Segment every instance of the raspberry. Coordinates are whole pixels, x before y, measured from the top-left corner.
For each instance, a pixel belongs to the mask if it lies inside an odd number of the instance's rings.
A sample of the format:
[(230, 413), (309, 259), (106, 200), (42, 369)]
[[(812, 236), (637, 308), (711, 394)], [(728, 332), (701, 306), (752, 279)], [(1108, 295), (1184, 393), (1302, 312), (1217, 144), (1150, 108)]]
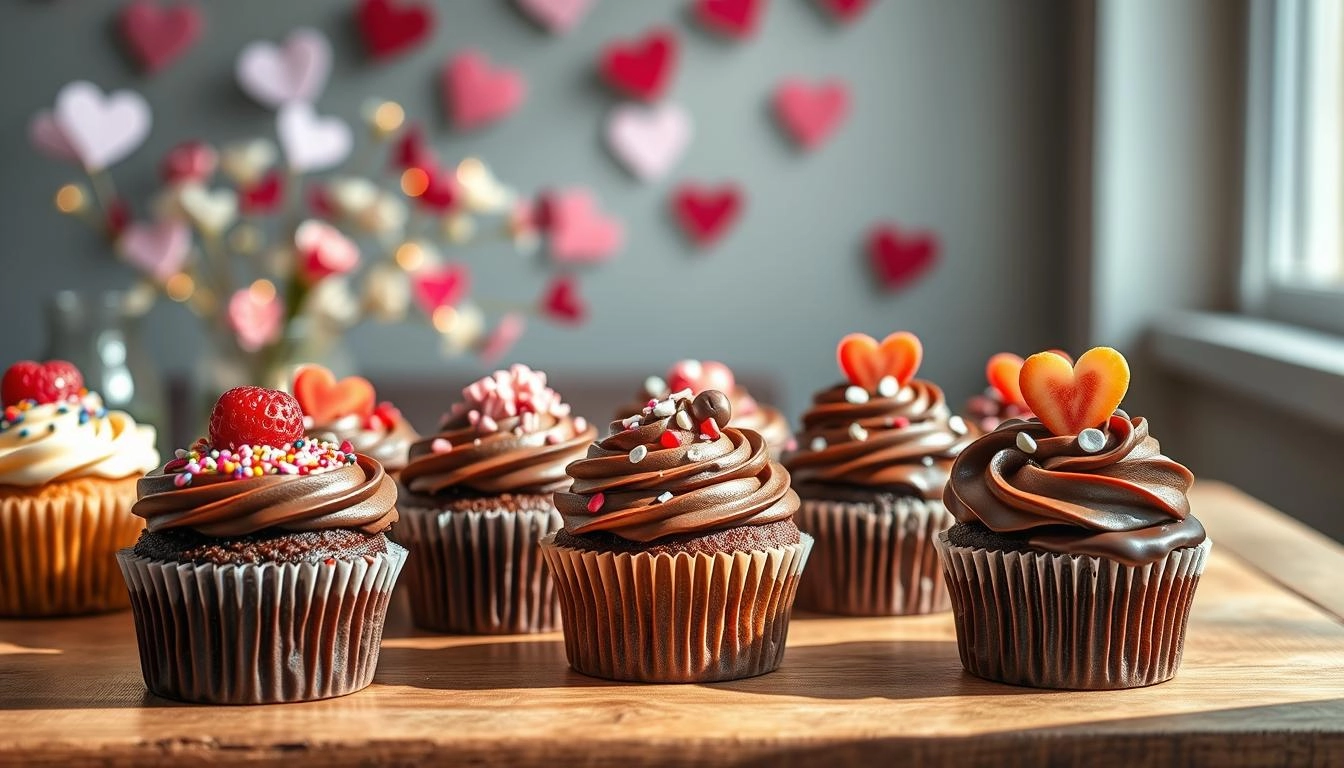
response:
[(241, 446), (245, 444), (278, 446), (302, 438), (304, 434), (302, 411), (296, 399), (288, 393), (254, 386), (245, 386), (229, 390), (220, 397), (211, 414), (209, 426), (209, 437), (211, 445), (216, 448)]
[(5, 405), (13, 405), (29, 398), (43, 404), (61, 402), (79, 395), (84, 386), (82, 375), (74, 365), (66, 361), (53, 360), (42, 363), (31, 361), (21, 361), (11, 366), (6, 372), (0, 385), (0, 397)]

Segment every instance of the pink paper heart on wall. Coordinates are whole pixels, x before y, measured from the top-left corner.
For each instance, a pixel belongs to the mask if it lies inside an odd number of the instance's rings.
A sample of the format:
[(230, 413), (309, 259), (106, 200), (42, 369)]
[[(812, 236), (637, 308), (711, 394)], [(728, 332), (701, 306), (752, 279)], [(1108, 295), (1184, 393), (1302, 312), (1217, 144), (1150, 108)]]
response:
[(468, 292), (470, 281), (470, 271), (462, 264), (447, 264), (436, 269), (420, 271), (412, 276), (412, 289), (417, 301), (425, 312), (431, 316), (439, 307), (456, 305)]
[(186, 223), (176, 220), (165, 220), (153, 224), (135, 223), (127, 225), (117, 240), (117, 248), (127, 262), (161, 282), (180, 272), (189, 252), (191, 244), (191, 231)]
[(101, 170), (111, 166), (139, 148), (148, 135), (152, 121), (149, 107), (144, 98), (137, 93), (127, 90), (117, 91), (106, 95), (94, 84), (84, 81), (75, 81), (64, 86), (57, 95), (53, 116), (63, 135), (84, 166), (90, 170)]
[(282, 106), (277, 115), (277, 134), (288, 165), (294, 171), (300, 173), (327, 169), (338, 165), (348, 157), (352, 146), (352, 135), (349, 126), (339, 118), (318, 116), (310, 104), (303, 102), (295, 102)]
[(275, 341), (280, 337), (283, 314), (283, 305), (277, 296), (264, 297), (249, 289), (242, 289), (235, 292), (229, 300), (227, 311), (228, 320), (240, 346), (244, 351), (253, 352)]
[(598, 263), (608, 260), (619, 250), (623, 241), (623, 228), (620, 222), (601, 214), (591, 193), (583, 189), (561, 191), (546, 198), (545, 217), (550, 236), (548, 249), (553, 259), (562, 263)]
[(606, 134), (608, 146), (613, 155), (639, 180), (651, 180), (663, 176), (681, 157), (692, 136), (693, 130), (690, 118), (682, 108), (670, 102), (665, 102), (655, 105), (623, 104), (613, 109), (607, 121)]
[(161, 8), (148, 0), (135, 0), (122, 8), (118, 20), (120, 32), (126, 44), (145, 72), (152, 73), (161, 69), (186, 52), (198, 37), (203, 26), (199, 9), (191, 5), (181, 4)]
[(358, 246), (337, 229), (326, 222), (308, 219), (297, 227), (294, 237), (295, 251), (304, 277), (310, 282), (315, 282), (329, 276), (346, 274), (358, 265), (360, 258)]
[(786, 80), (777, 89), (774, 96), (774, 108), (780, 124), (795, 142), (804, 149), (814, 149), (826, 140), (846, 118), (849, 108), (849, 95), (847, 87), (841, 82), (832, 80), (813, 86), (799, 80)]
[(869, 257), (879, 282), (885, 290), (895, 290), (904, 287), (920, 277), (936, 263), (938, 256), (937, 240), (934, 235), (927, 233), (904, 233), (891, 225), (879, 225), (870, 233), (868, 248)]
[(578, 293), (575, 279), (569, 275), (559, 275), (548, 284), (541, 297), (541, 309), (543, 314), (555, 321), (571, 324), (583, 323), (587, 315), (587, 306)]
[(51, 158), (76, 163), (80, 162), (79, 154), (69, 142), (51, 111), (43, 111), (33, 116), (29, 123), (29, 139), (34, 148)]
[(170, 184), (205, 183), (212, 176), (219, 164), (219, 155), (213, 147), (201, 141), (186, 141), (177, 145), (166, 154), (160, 166), (160, 176)]
[(584, 17), (593, 0), (516, 0), (518, 8), (527, 16), (551, 33), (562, 34), (573, 28)]
[(446, 63), (442, 73), (444, 94), (454, 126), (460, 130), (469, 130), (493, 122), (510, 114), (522, 103), (526, 93), (526, 83), (518, 72), (504, 68), (493, 68), (483, 54), (471, 49), (455, 55)]
[(331, 47), (325, 36), (313, 29), (302, 28), (292, 32), (280, 47), (268, 41), (257, 41), (246, 46), (239, 55), (234, 70), (242, 91), (264, 106), (274, 108), (293, 102), (312, 102), (320, 95), (325, 86), (331, 68)]

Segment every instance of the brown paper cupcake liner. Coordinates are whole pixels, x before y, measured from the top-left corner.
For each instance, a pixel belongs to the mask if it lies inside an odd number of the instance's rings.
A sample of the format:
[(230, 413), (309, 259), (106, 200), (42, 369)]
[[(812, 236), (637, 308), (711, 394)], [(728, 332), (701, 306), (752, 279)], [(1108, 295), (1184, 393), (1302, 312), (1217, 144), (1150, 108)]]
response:
[(892, 503), (880, 497), (873, 502), (844, 502), (804, 499), (795, 520), (799, 528), (817, 539), (811, 567), (799, 586), (798, 608), (832, 614), (867, 616), (926, 614), (950, 609), (934, 541), (936, 536), (956, 522), (941, 502), (902, 497)]
[(116, 552), (135, 543), (144, 521), (129, 513), (136, 500), (136, 477), (113, 480), (90, 478), (59, 482), (33, 489), (8, 487), (0, 491), (0, 617), (36, 617), (80, 614), (126, 608), (129, 604), (125, 583), (118, 574)]
[(1098, 557), (1036, 552), (997, 551), (953, 545), (945, 533), (937, 539), (952, 600), (960, 657), (967, 672), (990, 680), (1032, 687), (1093, 690), (1141, 687), (1172, 679), (1181, 661), (1186, 626), (1192, 600), (1211, 547), (1209, 539), (1198, 546), (1175, 550), (1162, 561), (1137, 567)]
[(537, 546), (544, 536), (558, 530), (564, 523), (556, 510), (445, 511), (411, 506), (399, 503), (400, 521), (394, 528), (396, 540), (411, 550), (406, 581), (414, 624), (433, 631), (463, 634), (516, 634), (552, 631), (559, 628), (559, 608), (549, 570)]
[(627, 681), (680, 683), (721, 681), (751, 677), (775, 670), (782, 660), (798, 581), (813, 543), (805, 533), (798, 544), (778, 548), (710, 554), (626, 553), (585, 551), (556, 545), (552, 535), (542, 541), (542, 550), (553, 571), (560, 598), (567, 658), (575, 670), (591, 676)]
[(389, 597), (407, 554), (404, 548), (390, 542), (386, 553), (313, 563), (268, 563), (257, 565), (202, 565), (147, 559), (126, 548), (117, 554), (130, 595), (146, 688), (156, 695), (189, 702), (219, 704), (255, 704), (309, 701), (350, 694), (370, 685), (377, 663)]

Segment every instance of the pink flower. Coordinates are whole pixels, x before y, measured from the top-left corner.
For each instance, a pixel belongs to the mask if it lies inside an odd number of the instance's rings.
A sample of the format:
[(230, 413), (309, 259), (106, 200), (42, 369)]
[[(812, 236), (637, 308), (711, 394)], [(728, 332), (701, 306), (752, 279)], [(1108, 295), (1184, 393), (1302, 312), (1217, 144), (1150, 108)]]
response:
[(317, 220), (306, 220), (296, 229), (294, 238), (298, 262), (305, 278), (312, 284), (328, 276), (345, 274), (353, 270), (358, 264), (360, 256), (357, 246), (333, 226)]

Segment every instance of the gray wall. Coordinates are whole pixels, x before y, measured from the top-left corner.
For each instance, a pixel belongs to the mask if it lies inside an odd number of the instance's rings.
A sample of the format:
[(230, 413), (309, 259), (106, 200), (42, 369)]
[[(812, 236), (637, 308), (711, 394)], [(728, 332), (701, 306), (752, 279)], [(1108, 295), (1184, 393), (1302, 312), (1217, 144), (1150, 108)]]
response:
[[(742, 369), (779, 375), (787, 409), (796, 414), (810, 391), (835, 379), (833, 343), (848, 330), (914, 329), (926, 340), (926, 373), (959, 399), (980, 387), (986, 356), (1003, 348), (1025, 352), (1064, 342), (1063, 209), (1066, 20), (1059, 2), (877, 2), (856, 26), (828, 25), (807, 0), (775, 0), (755, 40), (738, 46), (709, 37), (687, 22), (684, 2), (603, 0), (570, 37), (550, 38), (526, 22), (504, 0), (437, 2), (439, 21), (431, 43), (386, 65), (365, 61), (349, 19), (351, 0), (205, 2), (205, 39), (169, 69), (149, 78), (135, 74), (113, 36), (116, 2), (64, 2), (9, 2), (0, 7), (0, 69), (5, 75), (0, 110), (0, 246), (7, 279), (0, 280), (0, 319), (32, 332), (0, 334), (0, 362), (41, 353), (38, 316), (44, 296), (61, 287), (121, 286), (127, 277), (96, 238), (52, 210), (51, 195), (72, 173), (28, 149), (24, 126), (68, 80), (87, 77), (106, 89), (133, 87), (148, 96), (157, 119), (147, 147), (115, 170), (116, 181), (135, 200), (147, 196), (161, 153), (183, 138), (228, 140), (272, 133), (271, 115), (245, 98), (234, 85), (231, 68), (239, 48), (259, 36), (277, 40), (298, 25), (316, 26), (332, 37), (336, 69), (318, 110), (356, 120), (360, 103), (371, 96), (394, 98), (430, 123), (434, 143), (447, 158), (479, 153), (507, 181), (525, 192), (556, 183), (591, 185), (631, 233), (625, 253), (582, 283), (596, 310), (589, 325), (578, 332), (536, 323), (513, 356), (543, 367), (623, 371), (632, 378), (682, 356), (722, 359)], [(598, 139), (602, 117), (613, 101), (592, 79), (595, 52), (608, 40), (635, 35), (657, 21), (674, 23), (683, 40), (682, 66), (670, 96), (691, 110), (698, 135), (672, 177), (651, 187), (635, 183), (605, 154)], [(470, 44), (527, 73), (531, 93), (520, 113), (481, 134), (453, 135), (442, 116), (436, 71), (445, 56)], [(780, 77), (844, 77), (853, 87), (854, 112), (834, 142), (810, 156), (795, 153), (774, 129), (766, 110), (767, 95)], [(750, 194), (746, 217), (721, 247), (702, 257), (689, 251), (666, 217), (666, 191), (680, 177), (740, 180)], [(940, 233), (945, 257), (934, 273), (909, 292), (887, 296), (874, 291), (859, 248), (870, 223), (887, 218)], [(477, 361), (436, 359), (434, 336), (425, 327), (369, 327), (350, 336), (363, 368), (381, 375), (476, 369)], [(468, 254), (486, 293), (525, 301), (537, 294), (544, 272), (520, 267), (505, 246), (491, 247)], [(176, 306), (159, 306), (152, 315), (151, 339), (165, 367), (180, 372), (202, 348), (193, 327)], [(676, 308), (650, 312), (650, 299), (670, 297)]]

